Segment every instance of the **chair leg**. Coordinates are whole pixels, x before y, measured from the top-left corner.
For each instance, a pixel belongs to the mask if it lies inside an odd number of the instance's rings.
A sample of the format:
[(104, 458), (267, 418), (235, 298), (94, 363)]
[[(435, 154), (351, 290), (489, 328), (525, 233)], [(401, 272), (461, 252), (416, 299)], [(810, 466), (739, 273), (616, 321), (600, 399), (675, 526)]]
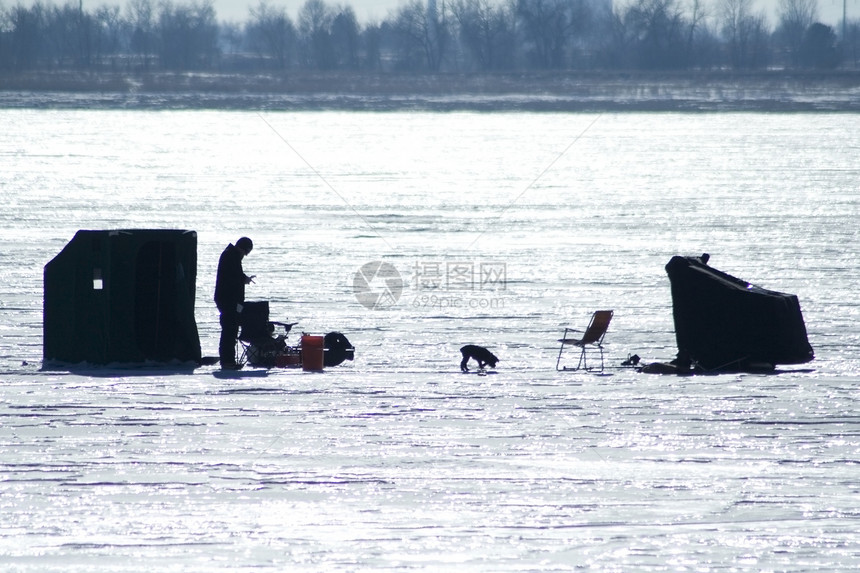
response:
[(236, 357), (237, 355), (236, 364), (239, 366), (244, 367), (246, 363), (247, 359), (247, 349), (241, 342), (237, 340), (236, 347)]
[[(600, 356), (601, 365), (599, 371), (603, 372), (605, 367), (604, 364), (604, 354), (603, 347), (598, 345), (597, 349), (599, 350)], [(596, 367), (591, 370), (598, 371)], [(584, 369), (591, 371), (587, 367)]]
[[(565, 344), (562, 341), (557, 358), (556, 369), (558, 371), (577, 371), (583, 369), (590, 372), (587, 361), (588, 348), (584, 345), (580, 346), (581, 350), (578, 362), (576, 368), (569, 368), (566, 366), (562, 367), (560, 363)], [(604, 363), (603, 350), (602, 346), (597, 346), (600, 352), (601, 364), (600, 371), (603, 371), (604, 367)], [(567, 332), (571, 329), (565, 328), (562, 340), (566, 340)]]
[[(559, 371), (563, 369), (559, 368), (561, 356), (564, 348), (564, 342), (561, 342), (558, 357), (557, 359), (556, 370)], [(568, 328), (565, 328), (562, 340), (566, 340), (566, 335), (568, 331)]]

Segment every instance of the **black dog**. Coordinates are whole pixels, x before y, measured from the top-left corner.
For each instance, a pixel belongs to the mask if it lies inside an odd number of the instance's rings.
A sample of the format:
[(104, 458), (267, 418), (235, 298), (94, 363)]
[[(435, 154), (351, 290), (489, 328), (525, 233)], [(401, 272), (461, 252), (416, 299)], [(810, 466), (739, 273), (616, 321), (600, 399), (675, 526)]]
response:
[(460, 350), (463, 357), (460, 366), (462, 372), (469, 372), (467, 365), (469, 359), (475, 359), (478, 363), (479, 370), (483, 370), (484, 366), (488, 365), (493, 369), (500, 360), (486, 348), (475, 345), (465, 345)]

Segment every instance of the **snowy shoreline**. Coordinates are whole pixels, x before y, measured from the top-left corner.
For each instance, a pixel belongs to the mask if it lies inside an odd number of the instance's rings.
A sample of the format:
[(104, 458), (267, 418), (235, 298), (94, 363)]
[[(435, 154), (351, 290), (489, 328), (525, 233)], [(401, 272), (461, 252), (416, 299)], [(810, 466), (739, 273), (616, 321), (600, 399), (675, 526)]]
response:
[(480, 111), (592, 112), (657, 111), (855, 112), (860, 110), (860, 74), (850, 73), (693, 73), (614, 74), (604, 73), (514, 73), (473, 75), (451, 74), (424, 75), (351, 73), (293, 73), (284, 76), (224, 74), (93, 74), (53, 73), (0, 76), (0, 109), (212, 109), (235, 110)]

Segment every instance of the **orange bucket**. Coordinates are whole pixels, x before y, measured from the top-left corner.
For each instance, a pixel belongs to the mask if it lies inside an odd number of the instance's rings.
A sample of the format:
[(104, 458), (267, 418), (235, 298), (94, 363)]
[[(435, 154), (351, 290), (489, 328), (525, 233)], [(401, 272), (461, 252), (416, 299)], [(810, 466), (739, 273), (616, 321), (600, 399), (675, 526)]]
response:
[(322, 371), (324, 367), (324, 337), (311, 335), (303, 334), (301, 340), (302, 369), (305, 371)]

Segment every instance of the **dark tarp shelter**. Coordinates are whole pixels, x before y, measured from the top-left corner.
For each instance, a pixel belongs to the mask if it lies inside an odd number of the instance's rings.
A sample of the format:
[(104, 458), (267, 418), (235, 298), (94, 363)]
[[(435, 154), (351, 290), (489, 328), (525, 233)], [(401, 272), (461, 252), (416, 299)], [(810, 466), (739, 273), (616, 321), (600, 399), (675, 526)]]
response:
[(44, 269), (43, 358), (45, 362), (86, 363), (97, 365), (201, 361), (201, 350), (194, 313), (197, 264), (197, 236), (195, 231), (175, 230), (135, 230), (81, 230)]
[(745, 369), (780, 364), (801, 364), (813, 360), (814, 354), (809, 342), (798, 299), (793, 295), (767, 290), (753, 285), (708, 266), (700, 258), (674, 256), (665, 267), (670, 280), (679, 365), (690, 360), (705, 370)]

